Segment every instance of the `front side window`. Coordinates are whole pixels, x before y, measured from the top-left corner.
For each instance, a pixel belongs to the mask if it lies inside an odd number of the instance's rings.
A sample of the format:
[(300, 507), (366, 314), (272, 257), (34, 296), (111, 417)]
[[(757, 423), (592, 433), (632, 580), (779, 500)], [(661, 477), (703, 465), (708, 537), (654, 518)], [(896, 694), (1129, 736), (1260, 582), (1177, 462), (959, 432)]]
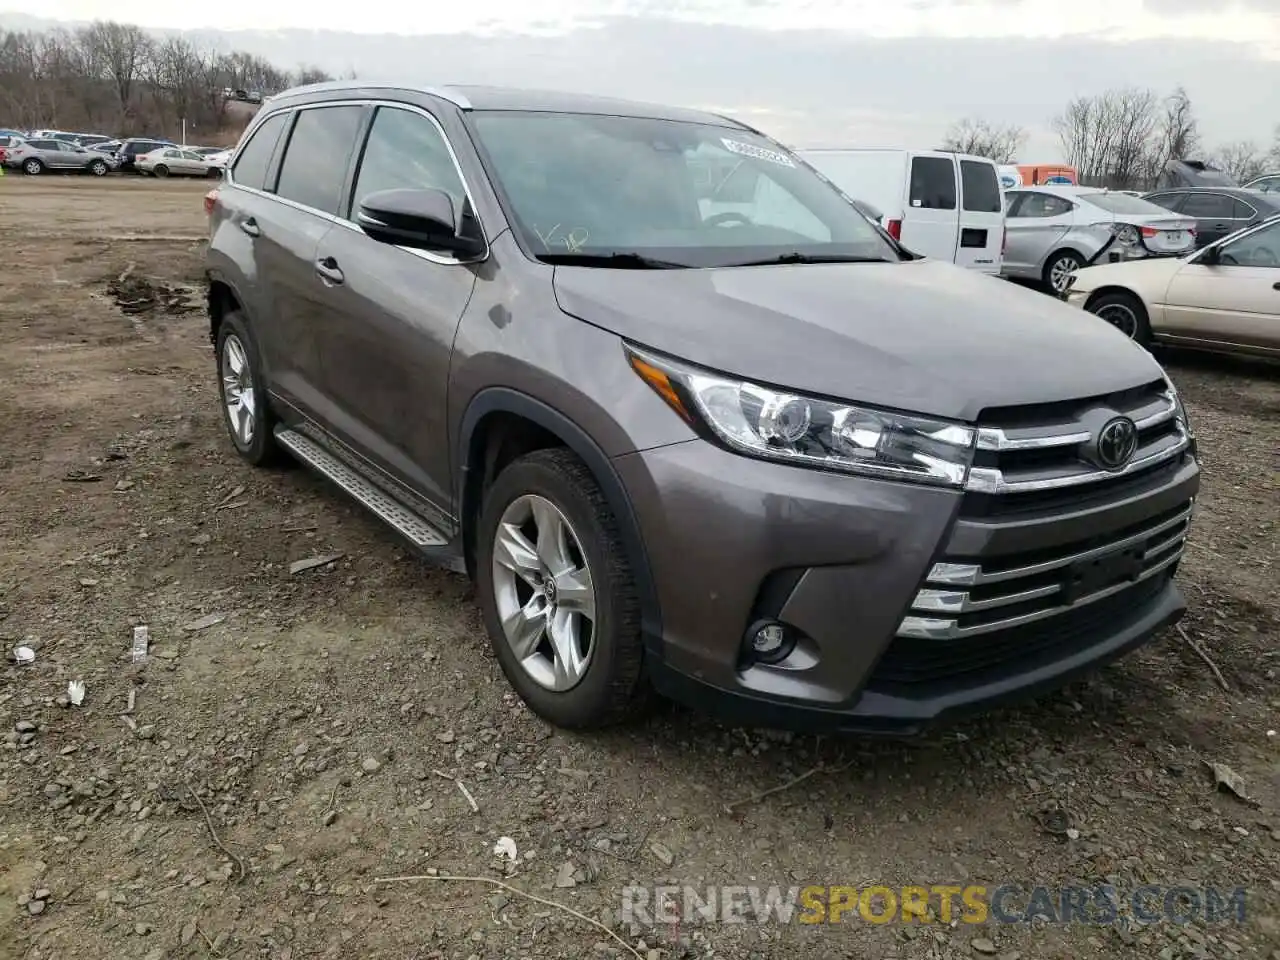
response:
[(536, 257), (575, 255), (588, 258), (632, 253), (669, 267), (737, 266), (785, 258), (896, 261), (902, 257), (840, 193), (777, 143), (744, 130), (717, 124), (630, 117), (542, 112), (476, 111), (468, 117), (509, 219)]
[(337, 214), (351, 151), (356, 142), (363, 116), (363, 107), (356, 105), (341, 105), (300, 110), (286, 148), (275, 192), (279, 196), (328, 214)]
[(234, 181), (246, 187), (259, 190), (263, 189), (271, 159), (281, 133), (288, 117), (288, 113), (283, 112), (267, 118), (254, 132), (240, 153), (232, 169), (232, 174)]
[(353, 217), (361, 201), (372, 192), (393, 189), (439, 189), (451, 195), (456, 215), (461, 212), (466, 196), (464, 186), (441, 134), (434, 124), (424, 116), (409, 110), (385, 106), (379, 108), (374, 118), (357, 173), (350, 212)]
[(954, 210), (956, 206), (956, 186), (954, 162), (950, 159), (941, 157), (914, 157), (911, 162), (909, 203), (913, 208)]
[(1249, 267), (1275, 268), (1280, 269), (1280, 221), (1277, 221), (1246, 236), (1225, 245), (1221, 248), (1220, 261), (1223, 265)]

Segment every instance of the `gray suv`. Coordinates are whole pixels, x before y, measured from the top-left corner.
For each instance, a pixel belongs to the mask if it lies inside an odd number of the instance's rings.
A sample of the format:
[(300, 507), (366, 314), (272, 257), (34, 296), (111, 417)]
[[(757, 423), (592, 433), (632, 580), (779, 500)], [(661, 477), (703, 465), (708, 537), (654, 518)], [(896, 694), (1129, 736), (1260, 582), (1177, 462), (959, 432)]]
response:
[(349, 81), (296, 88), (270, 101), (242, 137), (224, 182), (210, 192), (209, 307), (226, 423), (237, 452), (254, 465), (289, 456), (325, 474), (429, 557), (471, 575), (495, 653), (508, 679), (534, 711), (562, 727), (592, 727), (629, 717), (652, 691), (762, 725), (901, 732), (1061, 682), (1146, 641), (1185, 609), (1174, 580), (1200, 479), (1192, 432), (1173, 386), (1151, 356), (1103, 321), (1013, 285), (907, 253), (794, 153), (749, 127), (710, 113), (570, 95), (469, 87), (430, 89)]

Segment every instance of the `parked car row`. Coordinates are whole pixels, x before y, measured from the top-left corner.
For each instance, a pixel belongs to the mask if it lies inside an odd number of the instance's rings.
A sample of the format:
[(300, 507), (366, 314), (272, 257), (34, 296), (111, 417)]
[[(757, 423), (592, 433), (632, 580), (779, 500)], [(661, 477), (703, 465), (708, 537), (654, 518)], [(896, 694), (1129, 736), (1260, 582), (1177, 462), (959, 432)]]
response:
[(102, 177), (113, 171), (136, 172), (160, 176), (172, 175), (210, 177), (220, 176), (231, 151), (218, 147), (178, 146), (168, 139), (139, 137), (113, 140), (101, 135), (71, 134), (54, 131), (35, 131), (29, 134), (7, 131), (0, 133), (0, 165), (34, 175), (50, 172), (82, 172)]

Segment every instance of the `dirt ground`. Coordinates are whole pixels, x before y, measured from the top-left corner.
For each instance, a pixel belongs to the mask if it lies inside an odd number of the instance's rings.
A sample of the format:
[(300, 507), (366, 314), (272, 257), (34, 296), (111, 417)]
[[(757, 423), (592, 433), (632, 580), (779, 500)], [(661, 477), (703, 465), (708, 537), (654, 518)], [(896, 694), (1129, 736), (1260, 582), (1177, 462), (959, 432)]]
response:
[[(1206, 483), (1180, 581), (1191, 605), (1183, 628), (1070, 689), (905, 743), (826, 739), (734, 728), (672, 706), (635, 728), (582, 737), (549, 729), (516, 701), (493, 659), (464, 579), (429, 567), (342, 495), (304, 471), (254, 472), (234, 456), (220, 417), (200, 291), (204, 182), (6, 176), (0, 180), (0, 644), (0, 720), (7, 734), (0, 773), (0, 958), (474, 958), (602, 956), (764, 958), (1280, 958), (1280, 392), (1280, 371), (1236, 363), (1166, 357), (1201, 435)], [(617, 920), (624, 885), (986, 884), (1247, 887), (1246, 922), (989, 925), (870, 923), (851, 912), (840, 925), (681, 922), (631, 925)], [(430, 874), (496, 879), (582, 914), (469, 880), (379, 883), (380, 878)], [(1247, 801), (1216, 787), (1208, 763), (1226, 764), (1242, 778)], [(136, 625), (149, 627), (150, 657), (136, 665), (130, 655)], [(726, 807), (821, 766), (802, 782), (726, 811)], [(291, 562), (336, 553), (340, 560), (292, 575)], [(492, 850), (499, 836), (514, 839), (518, 862), (505, 864)], [(84, 682), (83, 704), (67, 705), (69, 681)], [(34, 663), (15, 664), (10, 650), (32, 647)], [(604, 921), (624, 943), (582, 918)]]

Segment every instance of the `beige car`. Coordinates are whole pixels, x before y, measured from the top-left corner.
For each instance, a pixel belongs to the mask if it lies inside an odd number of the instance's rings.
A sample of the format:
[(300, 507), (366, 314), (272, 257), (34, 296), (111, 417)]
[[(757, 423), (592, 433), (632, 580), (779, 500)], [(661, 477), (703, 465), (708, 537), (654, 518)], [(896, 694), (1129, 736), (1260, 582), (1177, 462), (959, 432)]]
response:
[(220, 177), (224, 168), (192, 150), (173, 146), (162, 147), (137, 157), (135, 161), (136, 168), (143, 173), (161, 177), (169, 176)]
[(1205, 350), (1280, 359), (1280, 216), (1275, 216), (1218, 241), (1187, 257), (1157, 258), (1089, 267), (1076, 272), (1067, 294), (1068, 302), (1098, 315), (1144, 346), (1154, 341)]

